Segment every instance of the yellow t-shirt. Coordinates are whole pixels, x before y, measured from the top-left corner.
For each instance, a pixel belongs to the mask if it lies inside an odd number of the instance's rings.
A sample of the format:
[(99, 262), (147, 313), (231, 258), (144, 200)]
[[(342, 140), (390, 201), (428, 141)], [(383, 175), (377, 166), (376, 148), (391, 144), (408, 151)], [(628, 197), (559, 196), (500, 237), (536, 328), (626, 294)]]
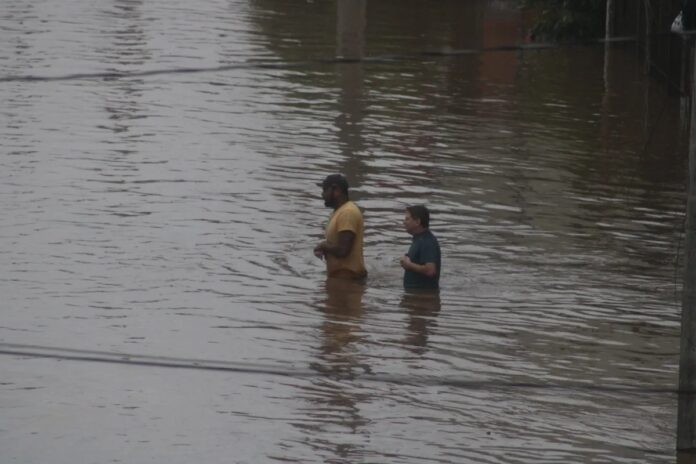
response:
[(360, 278), (365, 277), (367, 273), (364, 265), (363, 254), (363, 241), (364, 227), (362, 214), (356, 204), (351, 201), (349, 201), (340, 206), (332, 215), (326, 228), (326, 241), (332, 245), (338, 242), (339, 232), (350, 231), (355, 234), (353, 245), (349, 254), (342, 259), (332, 255), (326, 255), (327, 273), (329, 277), (339, 277)]

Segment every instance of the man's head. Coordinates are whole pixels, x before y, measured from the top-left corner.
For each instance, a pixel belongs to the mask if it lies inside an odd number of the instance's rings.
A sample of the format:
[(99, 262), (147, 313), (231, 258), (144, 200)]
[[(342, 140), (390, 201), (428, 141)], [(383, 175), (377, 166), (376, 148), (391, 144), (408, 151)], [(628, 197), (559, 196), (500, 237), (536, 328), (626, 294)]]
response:
[(429, 224), (430, 214), (428, 208), (423, 205), (417, 205), (413, 206), (407, 206), (404, 219), (404, 226), (407, 232), (412, 235), (420, 233), (429, 228)]
[(339, 206), (349, 198), (348, 192), (349, 186), (345, 177), (340, 174), (332, 174), (325, 178), (321, 185), (322, 189), (322, 197), (324, 200), (325, 206), (335, 208)]

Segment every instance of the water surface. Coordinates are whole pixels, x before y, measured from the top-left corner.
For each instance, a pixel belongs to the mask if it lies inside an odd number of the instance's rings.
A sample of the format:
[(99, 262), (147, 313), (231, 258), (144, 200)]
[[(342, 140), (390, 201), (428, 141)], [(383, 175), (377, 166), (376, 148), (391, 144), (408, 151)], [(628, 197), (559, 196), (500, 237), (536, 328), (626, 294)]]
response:
[[(0, 76), (58, 77), (85, 72), (93, 77), (39, 80), (8, 79), (0, 83), (0, 264), (2, 378), (0, 382), (0, 455), (2, 462), (43, 463), (169, 462), (440, 463), (674, 463), (679, 312), (678, 257), (683, 225), (685, 144), (680, 101), (643, 74), (639, 55), (631, 44), (605, 48), (565, 48), (448, 55), (454, 50), (524, 43), (521, 13), (507, 1), (353, 1), (207, 0), (201, 2), (125, 0), (41, 2), (6, 0), (0, 12)], [(365, 216), (367, 285), (325, 283), (323, 265), (311, 254), (329, 216), (316, 183), (333, 172), (345, 172)], [(432, 228), (443, 247), (441, 294), (429, 297), (404, 293), (398, 260), (410, 243), (400, 224), (405, 205), (425, 202), (433, 211)], [(331, 62), (336, 57), (367, 61)]]

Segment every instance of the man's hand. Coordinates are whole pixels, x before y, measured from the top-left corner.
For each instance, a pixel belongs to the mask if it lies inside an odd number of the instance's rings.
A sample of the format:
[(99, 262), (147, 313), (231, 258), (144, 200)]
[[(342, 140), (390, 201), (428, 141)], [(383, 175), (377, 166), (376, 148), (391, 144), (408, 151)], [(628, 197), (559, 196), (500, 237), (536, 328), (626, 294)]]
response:
[(314, 254), (320, 259), (325, 258), (329, 255), (339, 258), (345, 258), (351, 251), (355, 237), (355, 233), (348, 231), (341, 231), (338, 235), (338, 243), (329, 243), (328, 241), (324, 241), (315, 247)]
[(321, 243), (317, 245), (314, 249), (314, 254), (317, 258), (322, 259), (325, 257), (326, 253), (325, 249), (326, 245), (326, 242), (321, 242)]
[(437, 273), (437, 268), (435, 263), (428, 263), (422, 264), (413, 263), (409, 257), (406, 255), (401, 257), (400, 262), (401, 266), (406, 270), (408, 270), (433, 278)]

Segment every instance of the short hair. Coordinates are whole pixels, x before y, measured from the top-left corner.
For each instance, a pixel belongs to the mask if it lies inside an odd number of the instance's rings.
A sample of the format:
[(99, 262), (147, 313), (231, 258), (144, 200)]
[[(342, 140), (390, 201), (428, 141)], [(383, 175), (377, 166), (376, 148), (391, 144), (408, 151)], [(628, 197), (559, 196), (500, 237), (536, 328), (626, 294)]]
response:
[(414, 205), (406, 207), (406, 209), (413, 218), (419, 220), (422, 227), (429, 228), (430, 213), (427, 207), (423, 205)]
[(347, 179), (343, 175), (339, 174), (333, 174), (327, 176), (323, 181), (321, 185), (323, 190), (334, 185), (340, 188), (343, 193), (347, 195), (348, 193), (349, 185)]

